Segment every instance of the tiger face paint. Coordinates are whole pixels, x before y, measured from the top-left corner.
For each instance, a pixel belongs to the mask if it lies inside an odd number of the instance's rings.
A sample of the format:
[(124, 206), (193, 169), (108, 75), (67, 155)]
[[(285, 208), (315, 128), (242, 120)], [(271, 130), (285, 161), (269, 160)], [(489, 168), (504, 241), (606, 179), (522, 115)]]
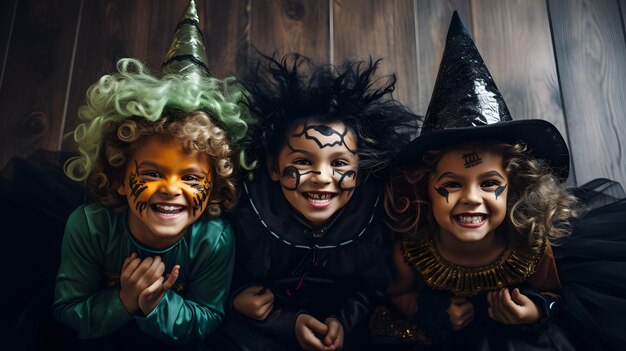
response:
[(118, 188), (118, 193), (126, 197), (129, 207), (129, 226), (132, 234), (141, 243), (154, 248), (167, 247), (177, 241), (184, 233), (188, 226), (200, 217), (206, 208), (212, 187), (211, 165), (209, 156), (203, 153), (187, 154), (175, 140), (154, 136), (147, 140), (145, 144), (133, 154), (127, 166), (123, 185)]

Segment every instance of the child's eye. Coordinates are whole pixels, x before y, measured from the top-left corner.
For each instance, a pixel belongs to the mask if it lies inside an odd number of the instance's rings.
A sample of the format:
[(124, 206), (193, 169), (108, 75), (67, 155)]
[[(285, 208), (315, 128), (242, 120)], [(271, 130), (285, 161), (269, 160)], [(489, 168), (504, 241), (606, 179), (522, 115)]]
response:
[(453, 188), (453, 189), (457, 188), (461, 188), (461, 184), (457, 182), (450, 182), (443, 184), (442, 188)]
[(298, 165), (303, 165), (303, 166), (307, 165), (311, 165), (311, 162), (309, 160), (305, 159), (297, 159), (292, 162), (292, 163)]
[(191, 182), (196, 182), (201, 180), (201, 177), (194, 175), (186, 175), (181, 178), (183, 182), (184, 181)]
[(161, 174), (159, 172), (155, 171), (146, 171), (141, 173), (142, 176), (153, 178), (161, 178)]
[(481, 188), (490, 188), (499, 186), (501, 184), (497, 181), (493, 180), (488, 180), (482, 183), (481, 184)]
[(348, 163), (342, 160), (334, 160), (336, 161), (332, 161), (331, 164), (332, 167), (343, 167), (348, 165)]

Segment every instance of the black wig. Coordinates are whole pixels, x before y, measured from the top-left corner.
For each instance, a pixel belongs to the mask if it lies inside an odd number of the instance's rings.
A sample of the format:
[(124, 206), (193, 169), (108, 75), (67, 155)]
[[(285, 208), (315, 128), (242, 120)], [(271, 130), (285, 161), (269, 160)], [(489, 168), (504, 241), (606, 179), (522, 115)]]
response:
[(395, 75), (388, 76), (386, 81), (373, 78), (381, 60), (356, 62), (347, 61), (340, 66), (313, 64), (309, 58), (293, 52), (280, 59), (273, 57), (262, 55), (244, 84), (251, 95), (248, 103), (251, 110), (260, 121), (248, 150), (257, 160), (263, 160), (266, 155), (277, 155), (291, 129), (306, 121), (323, 122), (343, 122), (355, 135), (357, 139), (360, 171), (367, 175), (373, 174), (387, 166), (397, 151), (408, 142), (416, 131), (419, 118), (407, 108), (391, 97), (396, 82)]

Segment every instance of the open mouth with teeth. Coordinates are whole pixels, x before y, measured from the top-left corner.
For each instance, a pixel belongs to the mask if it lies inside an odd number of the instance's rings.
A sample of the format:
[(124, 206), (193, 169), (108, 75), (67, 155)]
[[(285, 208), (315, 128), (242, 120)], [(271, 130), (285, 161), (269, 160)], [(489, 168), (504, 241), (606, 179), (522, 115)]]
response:
[(330, 203), (335, 196), (336, 194), (332, 193), (322, 192), (304, 192), (303, 194), (304, 196), (311, 204), (316, 205), (326, 205)]
[(185, 210), (185, 206), (180, 205), (164, 204), (152, 204), (151, 207), (152, 209), (157, 215), (165, 217), (174, 217), (178, 215)]
[(471, 226), (474, 225), (478, 225), (482, 223), (486, 220), (487, 216), (482, 214), (478, 215), (460, 215), (454, 216), (461, 225), (467, 225)]

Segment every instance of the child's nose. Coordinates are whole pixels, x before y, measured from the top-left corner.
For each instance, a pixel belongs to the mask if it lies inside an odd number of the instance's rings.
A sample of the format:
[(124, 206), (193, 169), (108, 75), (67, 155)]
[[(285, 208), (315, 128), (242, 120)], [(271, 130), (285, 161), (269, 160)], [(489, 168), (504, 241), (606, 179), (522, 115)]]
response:
[(468, 187), (464, 188), (462, 199), (461, 199), (464, 204), (478, 204), (482, 202), (482, 197), (481, 197), (479, 192), (479, 188), (473, 187)]
[(329, 184), (332, 180), (332, 167), (323, 166), (319, 166), (313, 175), (313, 181), (319, 184)]
[(174, 196), (182, 194), (182, 189), (180, 185), (180, 180), (174, 177), (166, 179), (162, 184), (160, 190), (165, 194), (167, 194), (171, 196)]

